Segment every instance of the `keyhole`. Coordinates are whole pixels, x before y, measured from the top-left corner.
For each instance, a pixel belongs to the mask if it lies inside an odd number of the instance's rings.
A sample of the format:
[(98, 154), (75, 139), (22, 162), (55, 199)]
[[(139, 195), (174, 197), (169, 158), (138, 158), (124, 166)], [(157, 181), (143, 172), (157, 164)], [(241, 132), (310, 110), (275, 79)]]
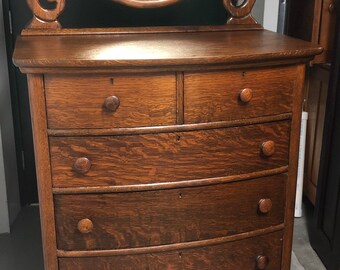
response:
[(181, 136), (180, 135), (176, 135), (176, 141), (179, 142), (180, 142), (181, 138)]
[(182, 193), (179, 193), (179, 198), (182, 199)]
[(110, 78), (110, 82), (113, 86), (114, 84), (114, 78)]

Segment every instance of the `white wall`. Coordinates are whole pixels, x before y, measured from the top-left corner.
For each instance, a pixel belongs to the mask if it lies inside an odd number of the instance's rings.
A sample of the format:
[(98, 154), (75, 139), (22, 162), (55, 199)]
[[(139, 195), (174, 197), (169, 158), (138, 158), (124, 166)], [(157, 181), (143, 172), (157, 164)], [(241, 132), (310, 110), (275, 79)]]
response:
[[(263, 27), (268, 30), (276, 32), (277, 31), (278, 19), (279, 9), (279, 5), (280, 1), (278, 0), (265, 0), (264, 7), (264, 14)], [(297, 1), (299, 0), (295, 0), (293, 1)]]
[(265, 0), (257, 0), (255, 4), (253, 9), (252, 14), (257, 21), (258, 23), (263, 25), (264, 9), (264, 4)]
[(17, 215), (20, 210), (20, 203), (18, 179), (16, 154), (14, 132), (11, 102), (9, 78), (7, 62), (6, 45), (5, 40), (3, 10), (2, 1), (0, 1), (0, 128), (0, 175), (0, 233), (9, 231), (9, 224), (12, 224)]

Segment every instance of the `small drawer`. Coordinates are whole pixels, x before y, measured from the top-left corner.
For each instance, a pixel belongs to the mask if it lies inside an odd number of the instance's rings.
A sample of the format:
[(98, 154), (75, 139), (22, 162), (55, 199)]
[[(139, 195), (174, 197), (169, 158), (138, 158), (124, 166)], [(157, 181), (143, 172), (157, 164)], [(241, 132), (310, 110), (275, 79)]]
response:
[(274, 169), (288, 165), (288, 153), (290, 130), (290, 120), (277, 122), (230, 128), (183, 132), (139, 135), (119, 136), (84, 137), (50, 137), (50, 144), (53, 186), (58, 188), (69, 187), (111, 186), (142, 185), (154, 183), (172, 182), (220, 177), (250, 173), (258, 171)]
[(186, 73), (184, 79), (185, 88), (184, 101), (184, 119), (186, 124), (209, 122), (227, 121), (279, 114), (284, 113), (291, 112), (292, 108), (292, 99), (298, 73), (296, 67), (293, 67), (240, 70), (236, 71), (203, 72)]
[(45, 86), (48, 126), (50, 129), (103, 128), (110, 128), (133, 127), (149, 126), (170, 125), (176, 124), (176, 76), (173, 74), (154, 75), (143, 74), (139, 75), (121, 75), (117, 76), (97, 75), (78, 75), (72, 76), (60, 75), (45, 75)]
[(176, 243), (189, 242), (217, 238), (265, 228), (283, 223), (284, 215), (286, 174), (279, 175), (250, 180), (217, 185), (179, 189), (125, 193), (73, 195), (55, 195), (55, 207), (58, 249), (67, 251), (76, 250), (87, 250), (118, 249), (157, 246)]

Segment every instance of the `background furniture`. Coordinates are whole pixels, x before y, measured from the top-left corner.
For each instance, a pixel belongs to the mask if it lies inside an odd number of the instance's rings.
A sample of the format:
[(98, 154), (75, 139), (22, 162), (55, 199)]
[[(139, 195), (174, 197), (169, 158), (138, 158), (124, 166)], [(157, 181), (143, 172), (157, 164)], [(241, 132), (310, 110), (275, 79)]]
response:
[(290, 1), (288, 7), (287, 33), (288, 35), (310, 41), (323, 47), (324, 49), (323, 53), (317, 56), (311, 63), (311, 67), (307, 72), (307, 82), (304, 96), (305, 102), (304, 108), (309, 114), (306, 149), (306, 160), (304, 186), (304, 192), (310, 201), (315, 204), (319, 174), (320, 159), (325, 113), (326, 102), (328, 93), (330, 62), (332, 62), (335, 31), (336, 11), (337, 2), (334, 0), (321, 0), (307, 1), (303, 0), (301, 1)]
[[(228, 0), (222, 1), (228, 14), (227, 25), (205, 26), (98, 29), (62, 29), (58, 19), (65, 6), (65, 0), (54, 1), (56, 5), (50, 10), (43, 9), (37, 0), (28, 0), (35, 16), (18, 39), (14, 56), (15, 63), (28, 77), (37, 170), (46, 269), (127, 269), (289, 269), (291, 252), (298, 147), (305, 64), (322, 51), (319, 47), (306, 42), (264, 31), (250, 14), (255, 0), (249, 0), (240, 5)], [(177, 1), (151, 1), (120, 0), (123, 4), (141, 7), (160, 7)]]
[(337, 33), (334, 60), (332, 64), (330, 81), (329, 86), (329, 94), (327, 100), (326, 112), (325, 117), (328, 121), (325, 121), (320, 167), (317, 195), (315, 208), (315, 212), (309, 233), (312, 245), (322, 260), (328, 270), (335, 270), (340, 268), (340, 237), (339, 220), (340, 214), (339, 195), (340, 179), (339, 162), (340, 158), (339, 131), (339, 124), (340, 116), (339, 112), (340, 104), (340, 88), (339, 77), (340, 55), (340, 35), (338, 34), (340, 25), (339, 15), (337, 22)]

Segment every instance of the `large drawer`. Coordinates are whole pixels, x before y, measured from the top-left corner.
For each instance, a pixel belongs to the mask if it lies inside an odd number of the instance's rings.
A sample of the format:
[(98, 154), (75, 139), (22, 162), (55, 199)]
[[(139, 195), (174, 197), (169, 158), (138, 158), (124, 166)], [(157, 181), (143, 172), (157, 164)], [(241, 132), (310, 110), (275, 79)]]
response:
[(55, 195), (55, 203), (56, 223), (58, 243), (58, 249), (65, 250), (83, 250), (118, 249), (153, 246), (210, 239), (261, 229), (280, 224), (284, 222), (285, 186), (287, 178), (286, 174), (279, 175), (250, 180), (217, 185), (178, 189), (124, 193), (73, 195)]
[[(50, 144), (53, 187), (75, 187), (131, 185), (181, 181), (196, 179), (202, 179), (242, 174), (272, 169), (288, 165), (288, 152), (290, 128), (290, 120), (278, 122), (231, 128), (184, 132), (141, 135), (89, 137), (50, 137)], [(270, 145), (268, 156), (263, 154), (262, 144)]]
[(200, 72), (186, 73), (184, 80), (185, 84), (184, 105), (184, 118), (186, 124), (195, 123), (225, 121), (286, 113), (291, 112), (292, 108), (293, 93), (297, 78), (297, 68), (295, 67), (255, 69), (232, 71), (208, 72)]
[(52, 129), (98, 128), (109, 128), (132, 127), (148, 126), (171, 125), (176, 124), (176, 78), (175, 74), (143, 74), (139, 75), (121, 75), (117, 76), (99, 75), (45, 75), (46, 104), (47, 108), (48, 127)]
[[(276, 270), (280, 269), (281, 265), (282, 241), (282, 231), (269, 234), (253, 238), (216, 245), (174, 251), (134, 255), (99, 257), (69, 258), (59, 258), (59, 264), (60, 270), (106, 270), (110, 269), (121, 270), (253, 270), (257, 269)], [(262, 265), (262, 268), (257, 267)]]

